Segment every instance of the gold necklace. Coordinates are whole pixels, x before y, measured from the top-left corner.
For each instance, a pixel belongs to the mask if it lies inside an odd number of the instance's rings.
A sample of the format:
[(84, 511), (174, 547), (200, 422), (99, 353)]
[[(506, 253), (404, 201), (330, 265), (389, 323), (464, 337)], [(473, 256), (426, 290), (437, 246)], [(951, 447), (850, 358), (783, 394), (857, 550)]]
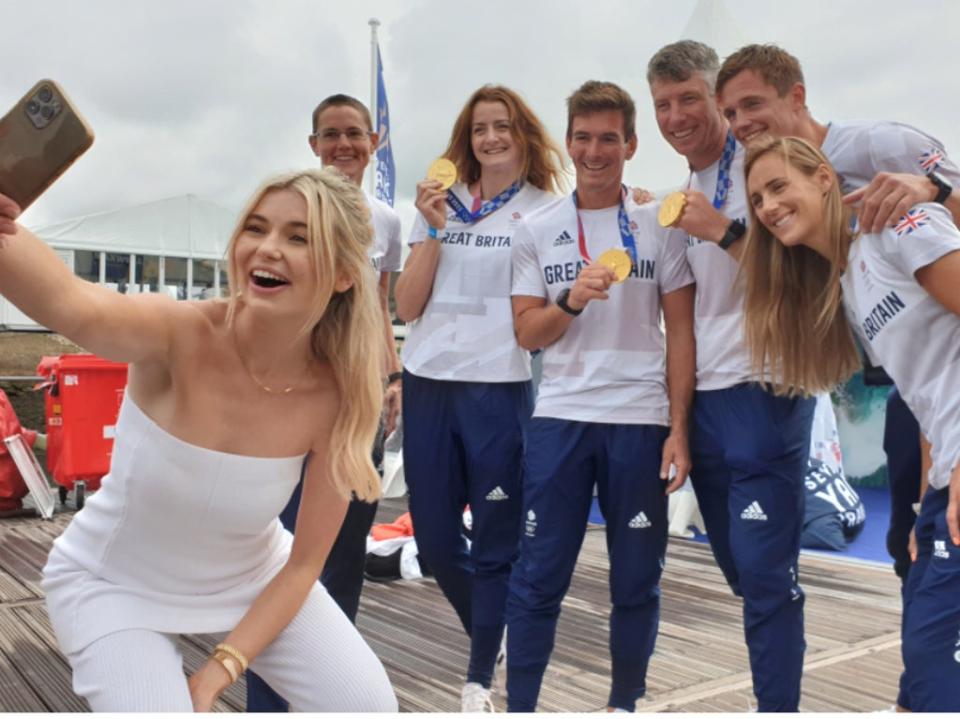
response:
[(254, 374), (245, 361), (236, 336), (236, 329), (234, 325), (231, 333), (236, 352), (241, 364), (248, 375), (259, 388), (267, 393), (280, 395), (287, 394), (294, 390), (301, 382), (307, 373), (309, 365), (306, 366), (297, 381), (287, 387), (280, 389), (272, 388), (262, 383)]

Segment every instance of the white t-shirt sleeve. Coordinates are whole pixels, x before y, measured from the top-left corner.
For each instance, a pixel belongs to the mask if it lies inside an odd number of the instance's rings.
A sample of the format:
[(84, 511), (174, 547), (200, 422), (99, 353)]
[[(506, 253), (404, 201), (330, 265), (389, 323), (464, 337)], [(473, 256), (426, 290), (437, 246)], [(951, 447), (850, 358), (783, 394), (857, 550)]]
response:
[(960, 186), (960, 169), (948, 155), (941, 143), (934, 138), (910, 126), (892, 123), (880, 123), (869, 131), (869, 152), (872, 165), (879, 171), (896, 172), (916, 174), (928, 174), (935, 171), (955, 186)]
[(422, 242), (426, 239), (429, 226), (421, 212), (417, 211), (413, 227), (407, 243), (409, 247)]
[(669, 293), (694, 283), (694, 277), (687, 260), (686, 249), (686, 236), (684, 232), (672, 228), (664, 232), (661, 240), (660, 255), (661, 271), (659, 281), (661, 295)]
[(387, 247), (381, 269), (381, 271), (394, 272), (401, 270), (402, 246), (401, 224), (399, 216), (395, 214), (391, 217), (387, 239)]
[(512, 285), (511, 295), (533, 296), (547, 298), (547, 292), (537, 255), (534, 238), (526, 223), (522, 223), (517, 229), (514, 234), (511, 247)]
[(949, 253), (960, 250), (960, 232), (952, 220), (952, 216), (947, 209), (937, 203), (924, 203), (915, 207), (912, 212), (925, 214), (927, 222), (912, 232), (904, 234), (896, 238), (895, 246), (896, 250), (895, 260), (906, 274), (912, 276), (920, 269), (936, 261)]

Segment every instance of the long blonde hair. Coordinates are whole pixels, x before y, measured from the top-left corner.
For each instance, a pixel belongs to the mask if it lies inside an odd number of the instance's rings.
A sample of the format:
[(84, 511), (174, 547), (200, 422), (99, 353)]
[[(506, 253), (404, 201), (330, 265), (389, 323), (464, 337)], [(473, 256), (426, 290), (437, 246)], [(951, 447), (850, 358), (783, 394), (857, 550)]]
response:
[(481, 166), (473, 152), (471, 142), (473, 110), (479, 102), (500, 102), (506, 106), (511, 126), (510, 131), (521, 152), (521, 179), (542, 190), (559, 193), (567, 186), (563, 173), (564, 164), (562, 152), (542, 123), (518, 93), (506, 87), (497, 85), (485, 85), (473, 93), (463, 107), (454, 125), (448, 145), (443, 155), (457, 166), (459, 180), (470, 184), (480, 180)]
[(823, 165), (834, 175), (824, 199), (823, 222), (829, 239), (830, 257), (826, 258), (804, 244), (788, 247), (779, 242), (759, 220), (750, 202), (750, 227), (740, 261), (740, 275), (745, 284), (745, 337), (750, 350), (754, 370), (759, 376), (770, 375), (777, 394), (808, 395), (828, 391), (847, 379), (860, 368), (861, 362), (842, 305), (841, 277), (852, 238), (848, 212), (843, 204), (837, 178), (825, 156), (816, 148), (800, 138), (789, 137), (763, 141), (749, 149), (744, 170), (747, 178), (760, 157), (772, 154), (782, 157), (788, 165), (810, 177)]
[[(247, 218), (268, 191), (292, 190), (302, 195), (307, 203), (307, 237), (313, 253), (312, 264), (316, 287), (312, 309), (302, 331), (310, 334), (312, 352), (316, 360), (332, 365), (340, 402), (330, 439), (326, 460), (331, 481), (341, 494), (371, 501), (380, 497), (380, 480), (370, 458), (382, 406), (385, 341), (375, 276), (366, 253), (374, 240), (370, 212), (363, 193), (336, 170), (329, 168), (286, 174), (267, 181), (255, 193), (241, 215), (228, 247), (230, 296), (227, 322), (232, 322), (237, 309), (237, 282), (239, 275), (234, 246)], [(353, 284), (345, 292), (335, 292), (335, 283), (340, 277), (349, 279)]]

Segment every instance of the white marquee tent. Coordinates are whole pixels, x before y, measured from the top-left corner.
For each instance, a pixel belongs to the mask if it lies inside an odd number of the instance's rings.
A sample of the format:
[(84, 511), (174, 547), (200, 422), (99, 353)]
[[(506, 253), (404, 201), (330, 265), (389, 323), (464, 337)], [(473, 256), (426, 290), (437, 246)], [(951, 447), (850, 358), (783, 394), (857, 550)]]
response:
[[(144, 292), (163, 292), (179, 299), (215, 296), (227, 287), (224, 260), (227, 243), (237, 218), (236, 212), (192, 195), (185, 195), (137, 206), (94, 214), (31, 229), (54, 249), (75, 274), (125, 293)], [(0, 325), (9, 329), (43, 329), (5, 300), (0, 296)]]

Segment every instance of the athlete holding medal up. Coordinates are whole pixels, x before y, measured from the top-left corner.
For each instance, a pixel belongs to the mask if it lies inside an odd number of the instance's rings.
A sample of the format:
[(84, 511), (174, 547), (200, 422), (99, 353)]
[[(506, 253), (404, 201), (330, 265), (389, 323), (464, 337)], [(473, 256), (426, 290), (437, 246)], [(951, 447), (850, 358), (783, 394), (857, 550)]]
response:
[[(397, 316), (412, 324), (402, 352), (405, 397), (403, 405), (405, 476), (410, 492), (410, 506), (418, 547), (471, 639), (471, 657), (461, 701), (462, 711), (484, 711), (492, 708), (489, 697), (495, 663), (501, 645), (508, 578), (517, 553), (521, 503), (522, 431), (532, 409), (530, 357), (514, 337), (510, 298), (510, 251), (512, 235), (524, 216), (551, 200), (560, 182), (562, 155), (538, 119), (514, 91), (498, 86), (484, 86), (470, 97), (457, 119), (446, 151), (417, 188), (418, 217), (410, 238), (411, 252), (396, 287)], [(469, 549), (462, 535), (462, 514), (468, 504), (472, 514), (472, 543)]]
[(696, 301), (697, 380), (690, 431), (691, 478), (715, 558), (733, 592), (744, 599), (744, 628), (759, 711), (798, 711), (804, 652), (803, 613), (804, 596), (797, 579), (804, 501), (803, 479), (808, 457), (815, 399), (774, 395), (766, 379), (754, 373), (743, 333), (743, 294), (737, 283), (738, 263), (732, 255), (741, 249), (748, 209), (743, 174), (744, 153), (717, 107), (713, 92), (720, 63), (714, 50), (696, 41), (680, 41), (660, 49), (648, 63), (648, 79), (659, 129), (671, 146), (686, 159), (691, 170), (686, 190), (667, 197), (660, 206), (660, 223), (683, 230), (688, 235), (686, 255), (697, 282)]
[[(624, 164), (636, 152), (635, 108), (628, 94), (613, 83), (590, 81), (568, 98), (567, 148), (576, 168), (576, 191), (531, 214), (515, 234), (513, 250), (513, 310), (518, 341), (528, 349), (544, 349), (543, 373), (534, 414), (527, 431), (523, 493), (524, 523), (520, 554), (511, 577), (508, 604), (508, 709), (533, 712), (552, 648), (561, 601), (567, 591), (585, 532), (595, 485), (605, 519), (610, 563), (612, 684), (608, 706), (630, 711), (645, 692), (646, 667), (656, 639), (659, 615), (659, 584), (667, 540), (667, 493), (681, 486), (689, 469), (686, 433), (688, 408), (694, 384), (693, 281), (684, 254), (683, 234), (659, 229), (653, 205), (626, 210), (622, 179)], [(662, 309), (666, 332), (666, 347), (659, 321)], [(676, 477), (668, 481), (670, 464), (676, 467)]]

